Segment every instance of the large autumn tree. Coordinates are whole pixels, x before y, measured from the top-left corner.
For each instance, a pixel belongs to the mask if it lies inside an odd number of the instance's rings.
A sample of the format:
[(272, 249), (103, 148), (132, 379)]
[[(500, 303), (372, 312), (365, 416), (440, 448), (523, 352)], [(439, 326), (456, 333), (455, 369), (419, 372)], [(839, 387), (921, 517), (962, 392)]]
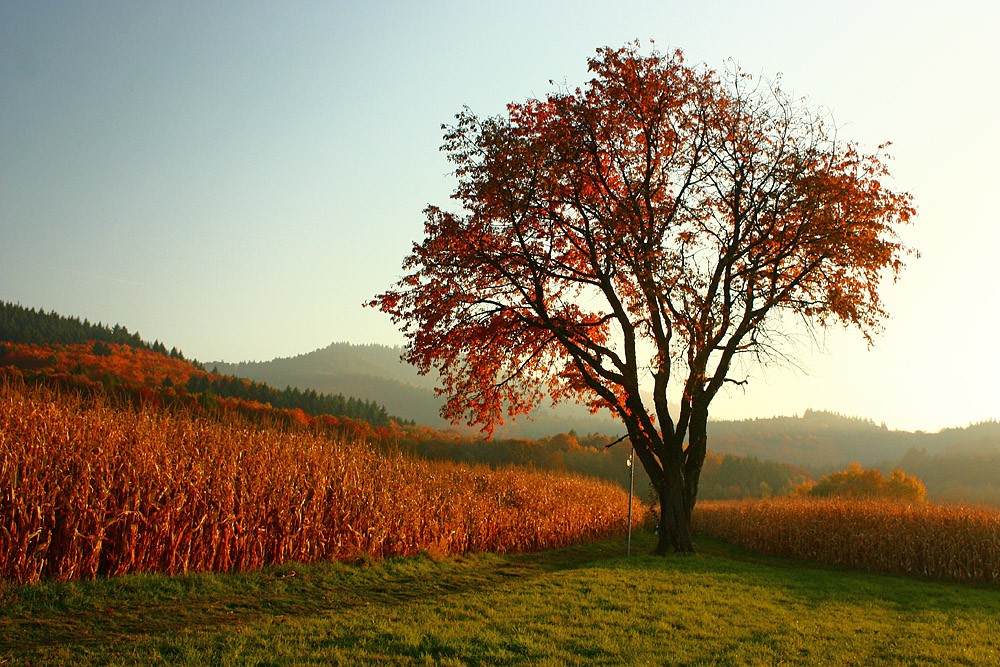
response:
[(780, 352), (785, 327), (796, 319), (814, 328), (839, 323), (856, 326), (869, 341), (885, 316), (878, 292), (881, 279), (897, 277), (907, 251), (895, 232), (913, 216), (910, 194), (889, 190), (883, 148), (872, 155), (839, 138), (826, 117), (784, 93), (775, 83), (761, 82), (734, 67), (721, 73), (685, 64), (681, 51), (666, 55), (632, 44), (619, 49), (603, 48), (589, 61), (593, 79), (583, 88), (507, 105), (507, 114), (483, 119), (465, 109), (445, 131), (444, 149), (456, 167), (458, 211), (427, 207), (424, 238), (404, 262), (405, 278), (372, 302), (400, 323), (408, 339), (405, 358), (423, 371), (439, 370), (446, 417), (481, 425), (487, 433), (505, 417), (527, 412), (544, 399), (578, 400), (596, 410), (606, 408), (619, 417), (659, 496), (662, 523), (657, 551), (691, 551), (690, 519), (706, 454), (709, 405), (726, 383), (745, 381), (731, 370), (740, 357), (763, 362)]

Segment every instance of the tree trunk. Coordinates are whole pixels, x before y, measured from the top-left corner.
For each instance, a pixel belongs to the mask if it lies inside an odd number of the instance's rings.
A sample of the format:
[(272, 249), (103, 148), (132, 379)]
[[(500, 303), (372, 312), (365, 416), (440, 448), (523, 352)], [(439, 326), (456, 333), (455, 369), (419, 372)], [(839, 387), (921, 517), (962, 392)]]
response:
[(664, 472), (663, 481), (657, 490), (660, 502), (660, 519), (658, 544), (654, 551), (655, 554), (682, 553), (694, 553), (691, 537), (689, 516), (685, 502), (685, 488), (681, 466), (679, 462)]
[[(693, 553), (690, 525), (690, 513), (687, 507), (684, 462), (684, 451), (678, 443), (661, 443), (660, 447), (654, 446), (649, 436), (642, 431), (636, 424), (628, 424), (631, 440), (659, 498), (660, 506), (660, 518), (658, 532), (658, 543), (653, 553), (657, 554), (682, 553)], [(659, 454), (654, 456), (656, 450)]]
[(700, 476), (707, 453), (707, 409), (700, 409), (696, 408), (692, 413), (689, 424), (688, 435), (689, 444), (685, 454), (684, 471), (684, 508), (689, 525), (696, 500)]

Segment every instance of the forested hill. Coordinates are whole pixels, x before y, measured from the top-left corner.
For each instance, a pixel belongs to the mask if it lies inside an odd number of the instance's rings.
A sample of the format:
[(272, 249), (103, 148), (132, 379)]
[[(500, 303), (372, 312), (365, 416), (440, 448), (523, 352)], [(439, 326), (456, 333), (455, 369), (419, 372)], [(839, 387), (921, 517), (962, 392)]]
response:
[(39, 344), (56, 344), (60, 345), (88, 343), (96, 341), (152, 350), (176, 359), (186, 360), (183, 354), (175, 347), (168, 351), (165, 345), (157, 340), (152, 343), (143, 340), (137, 332), (129, 332), (127, 328), (118, 324), (111, 326), (101, 323), (93, 324), (86, 319), (81, 321), (78, 317), (67, 317), (52, 311), (46, 312), (42, 309), (27, 308), (20, 305), (4, 301), (0, 306), (0, 341), (12, 343)]
[(327, 415), (362, 420), (376, 426), (387, 426), (391, 420), (401, 424), (413, 424), (412, 420), (392, 415), (378, 402), (339, 394), (324, 394), (291, 386), (281, 390), (267, 384), (206, 372), (200, 363), (186, 359), (175, 347), (169, 351), (159, 340), (151, 344), (121, 325), (92, 324), (88, 321), (4, 302), (0, 306), (0, 367), (11, 367), (35, 376), (77, 376), (106, 386), (157, 389), (164, 387), (179, 387), (191, 394), (248, 400), (282, 409), (299, 409), (311, 416)]
[[(263, 362), (228, 363), (219, 361), (206, 362), (206, 368), (215, 368), (222, 373), (279, 386), (289, 386), (326, 392), (347, 394), (381, 403), (392, 413), (407, 416), (420, 424), (436, 428), (449, 428), (453, 426), (439, 416), (442, 400), (434, 394), (435, 377), (418, 375), (416, 369), (401, 360), (403, 348), (375, 344), (361, 345), (339, 342), (305, 354)], [(529, 418), (522, 417), (497, 428), (495, 436), (509, 438), (539, 438), (573, 430), (584, 433), (622, 434), (622, 426), (608, 416), (593, 416), (581, 405), (563, 405), (553, 409), (546, 406), (536, 409)], [(459, 427), (460, 431), (471, 434), (479, 431), (469, 427)]]
[(984, 502), (1000, 504), (1000, 423), (994, 420), (959, 428), (949, 428), (936, 433), (894, 431), (866, 419), (848, 417), (828, 412), (809, 410), (800, 416), (733, 421), (709, 421), (709, 448), (712, 452), (781, 462), (802, 466), (816, 476), (843, 468), (847, 462), (857, 461), (868, 467), (877, 467), (887, 474), (896, 467), (923, 480), (931, 498), (961, 502)]
[(335, 343), (325, 348), (293, 357), (275, 359), (270, 361), (231, 363), (216, 361), (206, 363), (206, 367), (223, 374), (278, 386), (288, 386), (325, 393), (350, 395), (366, 400), (375, 400), (384, 405), (389, 412), (406, 416), (420, 424), (437, 428), (447, 427), (447, 423), (438, 416), (440, 402), (433, 392), (431, 380), (418, 375), (413, 368), (400, 362), (401, 348), (378, 345), (352, 345), (348, 343)]
[[(856, 460), (868, 466), (900, 461), (911, 448), (933, 455), (948, 450), (993, 449), (1000, 452), (1000, 430), (996, 424), (949, 429), (933, 434), (889, 430), (883, 425), (867, 419), (848, 417), (829, 412), (808, 410), (803, 415), (736, 421), (709, 421), (709, 449), (721, 454), (735, 454), (795, 464), (826, 473)], [(275, 385), (347, 394), (383, 403), (391, 413), (410, 416), (419, 424), (442, 429), (449, 425), (438, 416), (442, 401), (433, 392), (433, 378), (418, 375), (415, 369), (399, 360), (404, 349), (400, 347), (336, 343), (306, 354), (264, 362), (232, 364), (211, 361), (206, 367), (218, 366), (219, 372)], [(518, 438), (540, 438), (563, 432), (622, 434), (622, 426), (609, 418), (596, 418), (578, 406), (561, 406), (554, 410), (539, 410), (533, 415), (534, 421), (520, 419), (497, 430), (497, 437)]]
[(420, 375), (414, 367), (401, 361), (403, 347), (374, 344), (353, 344), (345, 342), (338, 342), (308, 353), (262, 362), (243, 362), (237, 363), (213, 362), (208, 366), (216, 366), (220, 372), (240, 377), (251, 377), (264, 374), (280, 372), (292, 376), (304, 378), (317, 378), (333, 373), (340, 375), (367, 375), (430, 390), (434, 387), (434, 378)]
[(763, 418), (739, 421), (710, 421), (709, 426), (709, 448), (716, 452), (752, 456), (791, 463), (817, 470), (826, 470), (854, 460), (866, 465), (877, 465), (900, 461), (911, 449), (931, 455), (1000, 455), (1000, 423), (993, 421), (929, 433), (891, 430), (870, 420), (821, 411), (808, 410), (801, 416)]

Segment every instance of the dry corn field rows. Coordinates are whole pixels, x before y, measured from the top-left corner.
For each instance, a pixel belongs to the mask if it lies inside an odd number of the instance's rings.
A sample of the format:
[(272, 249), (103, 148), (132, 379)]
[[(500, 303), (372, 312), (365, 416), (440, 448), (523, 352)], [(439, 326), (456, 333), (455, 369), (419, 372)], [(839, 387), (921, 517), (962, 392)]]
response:
[(695, 509), (694, 528), (700, 533), (725, 540), (756, 552), (873, 570), (923, 575), (938, 579), (1000, 584), (1000, 513), (993, 510), (924, 504), (902, 504), (883, 501), (776, 499), (751, 501), (716, 501), (700, 503)]
[(29, 583), (46, 577), (71, 578), (155, 570), (170, 573), (198, 570), (231, 571), (285, 562), (412, 554), (424, 550), (443, 553), (526, 551), (580, 542), (625, 530), (628, 496), (617, 487), (585, 479), (519, 470), (492, 471), (488, 468), (426, 462), (377, 453), (363, 442), (335, 442), (321, 434), (225, 424), (152, 410), (128, 411), (114, 409), (104, 402), (6, 383), (0, 386), (0, 578)]

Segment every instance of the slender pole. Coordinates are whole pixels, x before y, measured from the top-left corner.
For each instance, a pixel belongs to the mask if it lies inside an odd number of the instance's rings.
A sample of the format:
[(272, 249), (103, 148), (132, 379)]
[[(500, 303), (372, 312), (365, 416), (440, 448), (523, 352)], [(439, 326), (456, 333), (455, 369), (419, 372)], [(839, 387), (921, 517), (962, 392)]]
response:
[[(632, 510), (634, 490), (634, 459), (635, 449), (633, 444), (627, 464), (630, 469), (629, 503), (628, 518), (628, 532), (627, 551), (626, 555), (630, 556), (630, 551), (632, 528)], [(630, 436), (626, 434), (605, 446), (605, 449), (609, 449)]]
[(630, 556), (630, 551), (632, 528), (632, 511), (634, 482), (634, 455), (635, 451), (633, 447), (630, 453), (628, 464), (630, 468), (629, 508), (628, 515), (628, 529), (627, 552), (627, 557)]

